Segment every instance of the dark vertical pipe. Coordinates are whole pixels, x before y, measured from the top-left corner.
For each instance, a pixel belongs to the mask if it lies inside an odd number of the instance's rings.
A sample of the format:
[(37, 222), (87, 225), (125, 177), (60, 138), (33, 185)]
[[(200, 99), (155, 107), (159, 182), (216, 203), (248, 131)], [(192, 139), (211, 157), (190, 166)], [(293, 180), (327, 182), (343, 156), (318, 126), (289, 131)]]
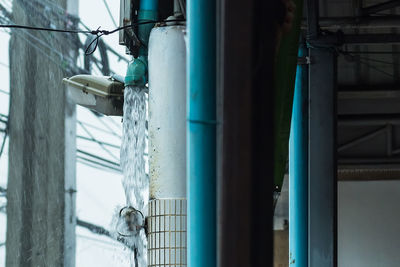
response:
[(309, 68), (309, 159), (309, 199), (308, 210), (309, 214), (308, 229), (309, 267), (335, 267), (337, 259), (336, 247), (337, 225), (336, 217), (337, 171), (336, 165), (337, 161), (336, 154), (336, 56), (332, 49), (309, 49), (311, 61)]
[(310, 45), (309, 54), (311, 63), (309, 66), (309, 121), (308, 178), (308, 253), (309, 267), (333, 267), (337, 266), (337, 182), (336, 131), (336, 94), (336, 81), (337, 77), (336, 56), (334, 49), (313, 46), (313, 42), (320, 38), (318, 21), (319, 17), (319, 9), (318, 0), (307, 0), (307, 17), (308, 29), (307, 40)]
[(319, 0), (307, 0), (306, 4), (307, 12), (307, 25), (308, 29), (307, 34), (307, 38), (308, 40), (312, 40), (317, 39), (319, 31)]

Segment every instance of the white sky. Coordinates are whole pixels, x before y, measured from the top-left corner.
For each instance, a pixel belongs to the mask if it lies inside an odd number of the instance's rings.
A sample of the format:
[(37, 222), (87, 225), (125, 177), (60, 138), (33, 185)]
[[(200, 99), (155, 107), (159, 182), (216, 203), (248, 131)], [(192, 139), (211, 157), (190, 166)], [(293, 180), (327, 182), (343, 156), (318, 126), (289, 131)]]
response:
[[(111, 219), (116, 207), (123, 205), (125, 201), (121, 180), (123, 175), (90, 167), (77, 162), (77, 215), (80, 219), (91, 222), (109, 229)], [(129, 266), (129, 254), (127, 250), (117, 243), (108, 238), (93, 234), (84, 229), (77, 227), (76, 267), (82, 267), (95, 266), (99, 267), (120, 266)], [(119, 136), (122, 132), (121, 118), (102, 117), (102, 122), (98, 119), (87, 109), (77, 106), (77, 119), (103, 130), (98, 130), (92, 127), (86, 127), (97, 139), (120, 146), (120, 138), (105, 132), (110, 132), (109, 126)], [(80, 0), (79, 15), (82, 21), (91, 29), (97, 29), (100, 25), (103, 30), (115, 28), (106, 10), (103, 0)], [(0, 30), (0, 90), (9, 91), (8, 48), (9, 35)], [(95, 143), (81, 140), (76, 140), (78, 148), (114, 161), (119, 162), (111, 157)], [(5, 242), (6, 214), (0, 213), (0, 266), (5, 266), (5, 246), (1, 246)], [(6, 146), (0, 161), (0, 186), (6, 187), (7, 180), (8, 146)], [(111, 69), (121, 75), (125, 75), (126, 63), (117, 61), (115, 56), (109, 55)], [(118, 45), (118, 33), (103, 38), (108, 44), (124, 56), (125, 48)], [(8, 114), (9, 97), (0, 91), (0, 114)], [(106, 0), (117, 24), (119, 20), (119, 1)], [(90, 136), (77, 124), (77, 135)], [(119, 160), (119, 149), (109, 149)], [(0, 197), (0, 206), (5, 203), (5, 199)], [(3, 136), (0, 132), (0, 142)]]

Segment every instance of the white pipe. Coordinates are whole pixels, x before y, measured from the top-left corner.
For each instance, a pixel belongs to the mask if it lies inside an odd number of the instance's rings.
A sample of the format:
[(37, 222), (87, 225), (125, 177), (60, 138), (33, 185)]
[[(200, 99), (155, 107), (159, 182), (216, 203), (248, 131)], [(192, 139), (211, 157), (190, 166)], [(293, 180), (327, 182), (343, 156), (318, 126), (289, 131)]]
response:
[(183, 32), (184, 26), (169, 26), (165, 27), (154, 28), (151, 33), (149, 44), (149, 156), (150, 178), (150, 199), (171, 198), (186, 198), (186, 109), (186, 50)]
[(186, 203), (186, 49), (183, 31), (185, 26), (167, 26), (153, 29), (150, 36), (148, 57), (149, 75), (149, 153), (150, 198), (148, 217), (148, 266), (187, 266), (186, 245), (186, 216), (187, 212)]

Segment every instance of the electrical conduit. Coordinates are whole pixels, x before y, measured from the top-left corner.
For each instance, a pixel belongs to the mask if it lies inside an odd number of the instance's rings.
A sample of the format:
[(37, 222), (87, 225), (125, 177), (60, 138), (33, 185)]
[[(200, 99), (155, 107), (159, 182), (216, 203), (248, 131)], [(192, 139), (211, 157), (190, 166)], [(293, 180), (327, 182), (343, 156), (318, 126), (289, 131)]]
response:
[(187, 180), (188, 215), (188, 267), (216, 267), (216, 261), (216, 6), (215, 1), (209, 0), (201, 1), (188, 1), (188, 48), (187, 65), (188, 69), (187, 103)]
[[(150, 24), (143, 24), (138, 26), (138, 38), (141, 43), (139, 50), (139, 56), (135, 59), (129, 63), (127, 73), (125, 79), (125, 86), (137, 86), (144, 87), (147, 82), (148, 78), (148, 45), (150, 33), (155, 24), (152, 23)], [(140, 0), (140, 7), (138, 15), (138, 22), (145, 21), (156, 21), (158, 16), (157, 14), (158, 6), (158, 0)]]
[[(289, 263), (291, 267), (308, 267), (308, 109), (307, 105), (308, 97), (308, 65), (298, 65), (297, 70), (295, 83), (291, 127), (289, 143)], [(305, 45), (301, 45), (299, 51), (299, 57), (303, 57), (307, 56), (307, 49)]]

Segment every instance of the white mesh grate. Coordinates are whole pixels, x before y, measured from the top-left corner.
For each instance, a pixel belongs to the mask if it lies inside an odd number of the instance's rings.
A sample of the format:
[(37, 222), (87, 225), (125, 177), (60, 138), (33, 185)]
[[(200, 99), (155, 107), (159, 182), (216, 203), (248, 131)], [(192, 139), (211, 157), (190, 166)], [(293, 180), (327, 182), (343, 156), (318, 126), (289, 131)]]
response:
[(149, 201), (148, 232), (148, 267), (165, 266), (187, 266), (186, 233), (186, 214), (187, 208), (186, 203), (186, 199), (157, 199)]

